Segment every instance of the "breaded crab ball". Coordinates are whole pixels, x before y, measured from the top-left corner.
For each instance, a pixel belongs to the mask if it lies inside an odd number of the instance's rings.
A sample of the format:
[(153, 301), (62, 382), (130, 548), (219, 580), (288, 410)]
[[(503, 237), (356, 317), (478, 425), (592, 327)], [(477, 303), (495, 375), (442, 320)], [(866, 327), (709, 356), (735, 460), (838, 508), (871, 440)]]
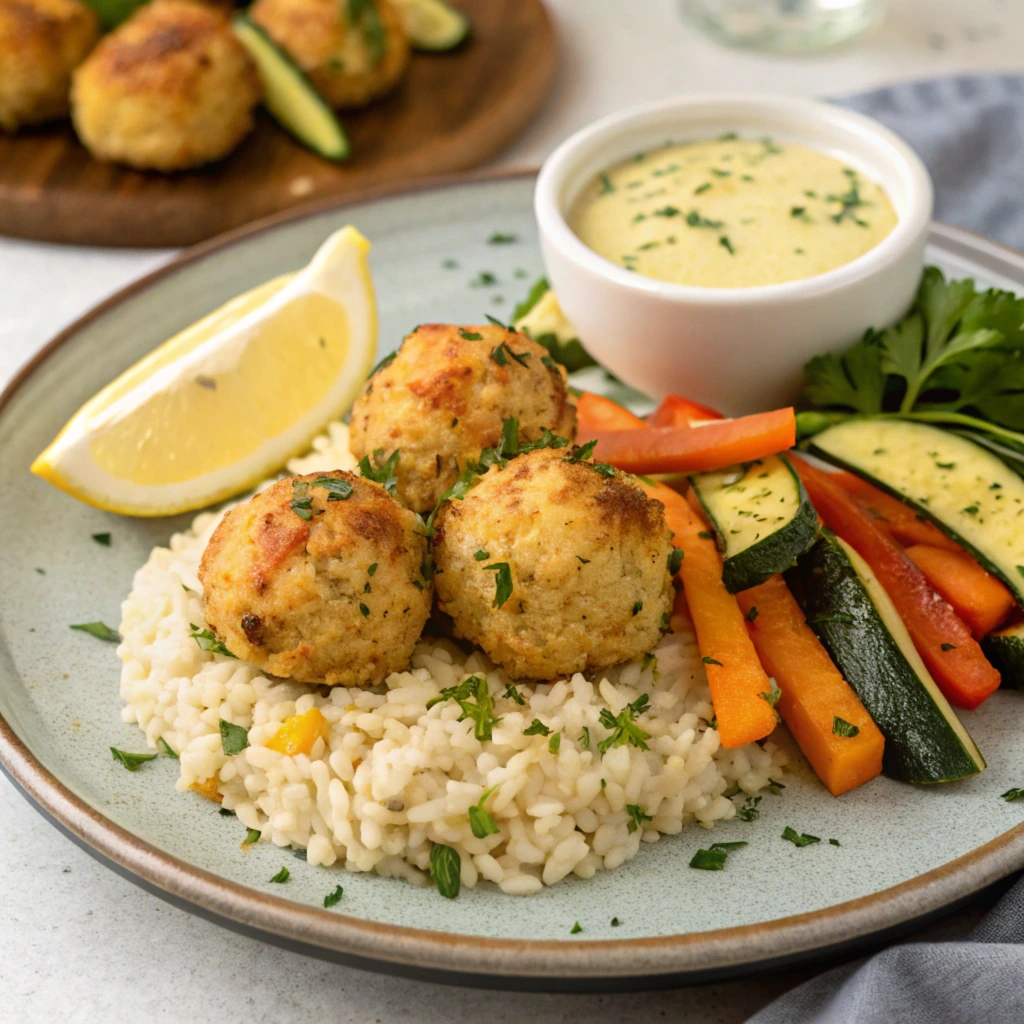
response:
[(381, 682), (390, 672), (405, 668), (430, 612), (432, 587), (420, 576), (427, 547), (413, 513), (401, 507), (380, 485), (343, 471), (284, 478), (226, 514), (208, 542), (199, 570), (206, 622), (232, 653), (275, 676), (330, 685), (362, 686)]
[(546, 349), (526, 336), (495, 325), (465, 326), (426, 323), (407, 336), (392, 361), (373, 375), (353, 407), (351, 419), (351, 449), (358, 458), (380, 451), (382, 460), (398, 450), (398, 495), (412, 510), (430, 512), (469, 462), (478, 460), (483, 449), (499, 444), (506, 418), (516, 418), (521, 442), (540, 439), (546, 429), (570, 440), (575, 437), (576, 411), (568, 393), (565, 370), (550, 359)]
[(69, 107), (68, 98), (72, 72), (82, 61), (96, 43), (99, 29), (97, 16), (92, 9), (80, 0), (0, 0), (0, 127), (12, 132), (24, 125), (38, 124), (67, 116)]
[(390, 0), (255, 0), (248, 13), (293, 59), (307, 75), (328, 104), (337, 109), (359, 108), (387, 93), (399, 82), (409, 63), (409, 44), (400, 16)]
[(661, 502), (650, 500), (631, 477), (582, 458), (583, 449), (541, 449), (512, 459), (504, 468), (493, 467), (462, 499), (443, 502), (434, 525), (435, 587), (442, 610), (452, 617), (456, 633), (480, 647), (513, 678), (552, 679), (579, 671), (600, 670), (639, 656), (652, 649), (668, 626), (674, 594), (670, 569), (671, 535)]
[(226, 157), (252, 129), (261, 89), (255, 66), (223, 15), (213, 8), (184, 0), (153, 0), (104, 38), (75, 74), (72, 91), (72, 119), (79, 137), (95, 158), (143, 169), (174, 171), (200, 166)]

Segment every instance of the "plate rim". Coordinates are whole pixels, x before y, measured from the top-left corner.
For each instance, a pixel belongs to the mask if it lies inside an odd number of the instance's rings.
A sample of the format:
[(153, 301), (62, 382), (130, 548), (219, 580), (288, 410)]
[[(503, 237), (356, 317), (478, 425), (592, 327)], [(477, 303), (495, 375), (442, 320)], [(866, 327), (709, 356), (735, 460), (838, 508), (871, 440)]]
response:
[[(518, 982), (550, 988), (559, 982), (614, 980), (643, 982), (702, 980), (724, 971), (738, 973), (772, 961), (805, 958), (902, 927), (969, 897), (1024, 866), (1024, 822), (962, 856), (897, 885), (863, 897), (808, 912), (742, 926), (657, 937), (566, 941), (469, 936), (370, 921), (273, 896), (226, 879), (171, 855), (113, 822), (59, 781), (29, 749), (0, 714), (0, 768), (44, 816), (100, 860), (153, 893), (221, 923), (268, 940), (295, 944), (308, 953), (376, 969), (395, 970), (433, 980), (478, 984)], [(281, 226), (368, 202), (440, 189), (525, 179), (537, 175), (533, 167), (440, 176), (367, 190), (342, 199), (327, 198), (275, 214), (188, 248), (86, 311), (47, 343), (17, 371), (0, 395), (0, 414), (24, 384), (64, 345), (88, 324), (182, 269)], [(963, 228), (933, 221), (930, 237), (952, 248), (1006, 262), (1024, 276), (1024, 254)]]

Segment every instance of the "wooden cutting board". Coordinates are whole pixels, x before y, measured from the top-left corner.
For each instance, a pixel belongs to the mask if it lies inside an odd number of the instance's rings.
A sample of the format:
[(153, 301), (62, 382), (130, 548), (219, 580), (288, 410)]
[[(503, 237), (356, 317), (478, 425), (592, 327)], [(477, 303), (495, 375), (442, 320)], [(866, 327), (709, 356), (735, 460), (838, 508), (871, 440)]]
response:
[(475, 167), (500, 151), (529, 121), (548, 94), (556, 66), (557, 44), (551, 21), (540, 0), (455, 0), (471, 19), (472, 36), (461, 48), (446, 54), (414, 54), (409, 72), (395, 92), (365, 110), (343, 116), (353, 154), (344, 166), (325, 161), (300, 146), (264, 115), (254, 131), (226, 161), (199, 171), (166, 175), (135, 171), (92, 160), (67, 123), (14, 136), (0, 134), (0, 234), (53, 242), (113, 246), (160, 247), (188, 245), (247, 222), (310, 200), (356, 192), (387, 183)]

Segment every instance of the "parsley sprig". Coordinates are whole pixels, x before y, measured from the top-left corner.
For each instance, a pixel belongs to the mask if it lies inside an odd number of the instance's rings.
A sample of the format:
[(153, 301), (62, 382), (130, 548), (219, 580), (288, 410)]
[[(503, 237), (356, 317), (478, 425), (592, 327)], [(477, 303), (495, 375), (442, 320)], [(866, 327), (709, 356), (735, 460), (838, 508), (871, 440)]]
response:
[(612, 732), (605, 739), (599, 742), (598, 748), (602, 755), (610, 749), (622, 746), (627, 743), (643, 750), (649, 750), (646, 740), (650, 738), (650, 734), (643, 730), (635, 721), (637, 717), (649, 710), (648, 694), (644, 693), (635, 701), (629, 704), (616, 716), (607, 707), (600, 711), (599, 722)]
[(500, 722), (501, 718), (494, 715), (494, 701), (489, 691), (486, 677), (473, 675), (468, 677), (454, 687), (442, 689), (441, 694), (426, 703), (427, 710), (439, 703), (449, 700), (456, 700), (462, 711), (458, 721), (469, 719), (474, 722), (474, 735), (478, 741), (491, 740), (493, 726)]
[(1024, 463), (1024, 365), (1024, 299), (999, 289), (979, 290), (971, 279), (947, 282), (939, 268), (927, 267), (924, 272), (914, 306), (906, 317), (882, 331), (873, 330), (842, 353), (816, 356), (805, 367), (808, 383), (802, 398), (806, 408), (798, 417), (799, 434), (804, 438), (852, 414), (897, 417), (969, 431), (977, 442), (1009, 449), (1000, 453), (1019, 463)]

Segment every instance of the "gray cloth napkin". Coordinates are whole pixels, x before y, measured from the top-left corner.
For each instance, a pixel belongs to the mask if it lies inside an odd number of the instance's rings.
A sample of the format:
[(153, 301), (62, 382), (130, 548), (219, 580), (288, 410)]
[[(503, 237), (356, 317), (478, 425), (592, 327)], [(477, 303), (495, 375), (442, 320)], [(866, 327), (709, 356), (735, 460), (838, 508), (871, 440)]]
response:
[[(1015, 885), (964, 942), (898, 944), (866, 960), (833, 969), (792, 990), (751, 1018), (748, 1024), (1019, 1024), (1024, 1021), (1024, 878)], [(951, 78), (904, 84), (838, 100), (844, 105), (879, 119), (908, 141), (923, 158), (936, 184), (936, 217), (1019, 248), (1024, 248), (1024, 75)]]

